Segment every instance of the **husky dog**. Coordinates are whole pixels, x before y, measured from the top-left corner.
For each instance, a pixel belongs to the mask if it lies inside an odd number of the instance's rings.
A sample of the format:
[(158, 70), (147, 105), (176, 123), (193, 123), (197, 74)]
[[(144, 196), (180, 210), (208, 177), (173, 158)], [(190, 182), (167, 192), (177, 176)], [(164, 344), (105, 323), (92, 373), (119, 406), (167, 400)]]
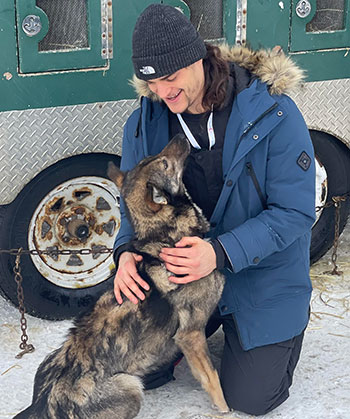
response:
[(15, 418), (42, 419), (108, 419), (112, 418), (125, 419), (134, 418), (139, 413), (143, 392), (142, 377), (170, 363), (180, 351), (184, 354), (193, 373), (219, 410), (225, 412), (229, 410), (224, 398), (217, 373), (210, 360), (204, 331), (207, 321), (220, 299), (224, 284), (224, 277), (216, 270), (202, 279), (183, 285), (172, 283), (168, 280), (169, 273), (158, 255), (163, 247), (172, 247), (184, 236), (202, 236), (208, 231), (209, 225), (200, 211), (189, 198), (182, 181), (184, 162), (190, 151), (190, 147), (185, 137), (178, 135), (158, 155), (144, 159), (131, 171), (124, 173), (111, 163), (108, 172), (109, 176), (117, 185), (125, 202), (130, 220), (134, 228), (136, 239), (130, 244), (130, 251), (143, 256), (143, 260), (138, 264), (138, 272), (151, 285), (145, 300), (136, 305), (127, 300), (119, 306), (111, 289), (103, 294), (92, 309), (76, 321), (63, 346), (50, 354), (38, 368), (35, 378), (32, 404)]

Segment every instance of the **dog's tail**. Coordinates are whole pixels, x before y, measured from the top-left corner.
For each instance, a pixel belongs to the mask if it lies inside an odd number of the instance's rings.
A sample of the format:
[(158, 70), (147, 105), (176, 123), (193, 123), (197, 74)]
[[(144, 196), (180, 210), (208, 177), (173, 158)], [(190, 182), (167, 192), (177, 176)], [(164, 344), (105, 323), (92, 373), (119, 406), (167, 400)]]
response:
[(31, 406), (29, 407), (23, 411), (22, 411), (15, 416), (14, 415), (13, 419), (30, 419), (31, 417)]
[(85, 405), (72, 404), (71, 401), (66, 404), (62, 403), (58, 403), (53, 409), (56, 413), (52, 413), (52, 409), (48, 409), (44, 406), (45, 414), (43, 411), (43, 406), (32, 405), (14, 417), (14, 419), (52, 419), (73, 417), (69, 414), (73, 412), (78, 419), (88, 419), (95, 417), (126, 419), (131, 419), (136, 417), (140, 409), (143, 395), (143, 385), (141, 379), (135, 376), (123, 373), (119, 373), (106, 380), (102, 380), (99, 384), (97, 384), (93, 393)]

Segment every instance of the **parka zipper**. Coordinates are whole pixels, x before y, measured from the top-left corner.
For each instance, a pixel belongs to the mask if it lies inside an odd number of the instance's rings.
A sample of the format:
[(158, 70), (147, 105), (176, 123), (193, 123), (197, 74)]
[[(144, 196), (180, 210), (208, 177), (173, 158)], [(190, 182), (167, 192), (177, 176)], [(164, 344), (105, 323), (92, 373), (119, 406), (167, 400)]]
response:
[(269, 108), (260, 115), (257, 119), (252, 122), (249, 122), (247, 127), (244, 130), (238, 142), (237, 147), (237, 149), (242, 140), (244, 136), (246, 136), (249, 131), (268, 114), (277, 107), (278, 107), (278, 103), (277, 102)]
[(249, 122), (248, 125), (243, 132), (241, 138), (247, 134), (255, 125), (269, 113), (273, 110), (278, 106), (278, 104), (277, 102), (265, 111), (255, 120), (253, 122)]
[[(254, 170), (252, 165), (249, 161), (246, 165), (246, 166), (248, 173), (252, 180), (257, 192), (262, 205), (264, 209), (267, 209), (267, 206), (265, 198), (262, 192), (258, 181)], [(260, 121), (268, 114), (277, 107), (278, 107), (278, 103), (276, 102), (269, 108), (265, 111), (256, 119), (252, 122), (248, 124), (248, 125), (243, 132), (240, 138), (238, 143), (237, 148), (245, 135)]]
[(266, 200), (263, 194), (260, 186), (254, 169), (251, 163), (252, 162), (247, 162), (246, 165), (247, 171), (252, 180), (260, 200), (262, 205), (264, 209), (267, 209), (267, 205)]

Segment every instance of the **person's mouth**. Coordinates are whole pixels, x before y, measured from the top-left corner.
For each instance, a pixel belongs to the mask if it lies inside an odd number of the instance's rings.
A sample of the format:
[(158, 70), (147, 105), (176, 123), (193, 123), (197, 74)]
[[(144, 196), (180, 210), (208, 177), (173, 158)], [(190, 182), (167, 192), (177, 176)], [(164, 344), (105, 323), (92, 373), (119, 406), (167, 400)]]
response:
[(179, 89), (179, 90), (176, 94), (166, 97), (166, 101), (170, 103), (172, 103), (176, 102), (180, 95), (182, 91), (182, 89)]

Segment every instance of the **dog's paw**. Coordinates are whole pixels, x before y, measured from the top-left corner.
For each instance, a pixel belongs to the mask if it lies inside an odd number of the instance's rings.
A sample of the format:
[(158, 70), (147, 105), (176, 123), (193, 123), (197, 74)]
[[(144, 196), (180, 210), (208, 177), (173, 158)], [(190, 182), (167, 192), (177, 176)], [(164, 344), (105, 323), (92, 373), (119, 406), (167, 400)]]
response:
[(212, 405), (213, 410), (215, 410), (220, 411), (218, 412), (225, 414), (225, 413), (229, 413), (233, 410), (229, 408), (225, 402), (225, 405), (219, 405), (221, 406), (216, 405)]

